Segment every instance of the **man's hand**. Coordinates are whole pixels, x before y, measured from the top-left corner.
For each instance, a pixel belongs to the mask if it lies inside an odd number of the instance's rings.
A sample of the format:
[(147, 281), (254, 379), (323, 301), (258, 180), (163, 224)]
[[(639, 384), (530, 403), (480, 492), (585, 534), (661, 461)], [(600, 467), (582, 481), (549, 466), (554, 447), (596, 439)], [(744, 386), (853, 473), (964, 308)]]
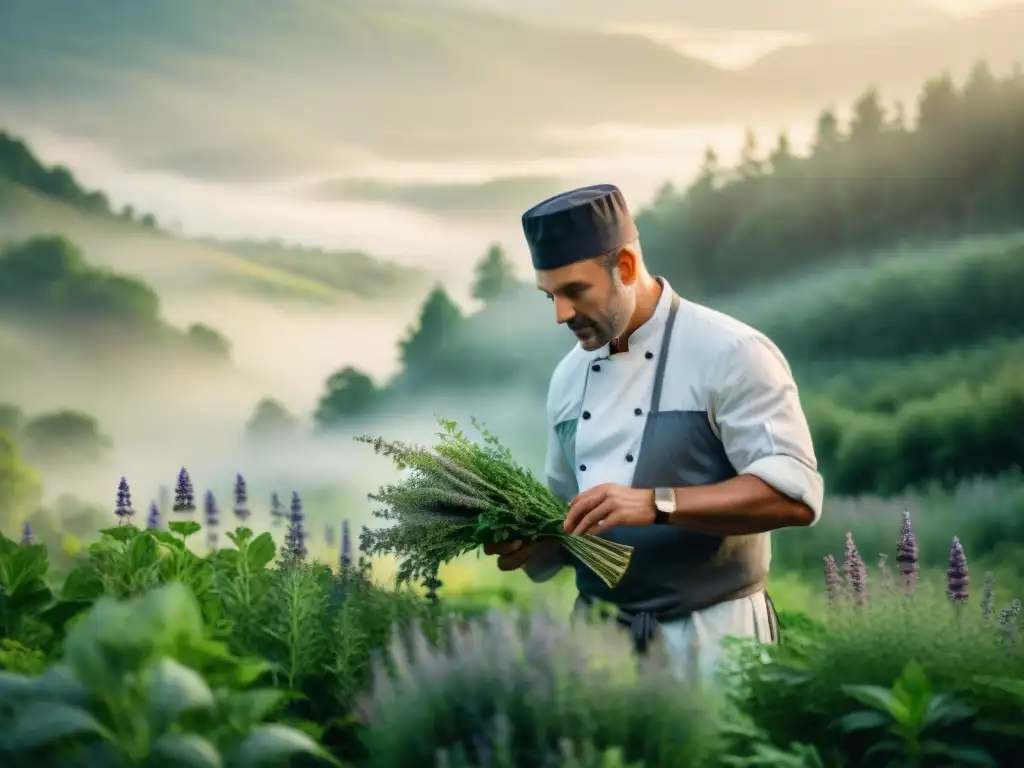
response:
[(565, 531), (576, 535), (593, 534), (605, 532), (617, 526), (644, 526), (653, 524), (656, 518), (656, 508), (654, 502), (654, 491), (650, 489), (636, 489), (609, 483), (605, 483), (594, 487), (576, 496), (570, 504), (568, 515), (564, 525)]
[(560, 546), (558, 539), (547, 538), (534, 540), (514, 540), (484, 545), (484, 553), (491, 556), (497, 556), (497, 565), (501, 571), (513, 571), (525, 567), (532, 558), (539, 555), (553, 554)]

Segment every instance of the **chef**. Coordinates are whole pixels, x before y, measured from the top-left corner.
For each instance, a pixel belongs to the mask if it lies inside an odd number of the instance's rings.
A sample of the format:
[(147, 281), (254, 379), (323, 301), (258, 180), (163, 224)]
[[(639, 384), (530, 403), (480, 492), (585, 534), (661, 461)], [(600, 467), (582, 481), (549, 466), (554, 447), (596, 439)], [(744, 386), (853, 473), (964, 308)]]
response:
[(565, 530), (577, 535), (593, 534), (634, 547), (630, 568), (613, 589), (551, 540), (508, 542), (487, 547), (503, 571), (523, 568), (533, 581), (547, 581), (565, 565), (575, 568), (580, 610), (597, 601), (614, 605), (641, 653), (656, 639), (681, 679), (704, 679), (716, 669), (725, 636), (747, 637), (765, 643), (778, 642), (778, 622), (765, 586), (770, 560), (770, 531), (784, 527), (814, 525), (821, 513), (823, 491), (808, 426), (788, 362), (767, 336), (729, 316), (681, 298), (664, 278), (652, 276), (644, 266), (638, 231), (620, 190), (611, 184), (571, 190), (537, 204), (521, 217), (539, 288), (552, 303), (556, 322), (568, 326), (578, 342), (553, 371), (547, 399), (548, 441), (546, 471), (548, 485), (570, 504)]

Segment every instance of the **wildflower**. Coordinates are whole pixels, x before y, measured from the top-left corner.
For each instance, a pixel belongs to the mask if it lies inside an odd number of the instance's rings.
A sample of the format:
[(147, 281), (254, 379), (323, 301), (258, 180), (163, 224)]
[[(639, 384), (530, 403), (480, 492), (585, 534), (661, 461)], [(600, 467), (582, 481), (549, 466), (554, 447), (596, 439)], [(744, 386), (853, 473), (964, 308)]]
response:
[(155, 530), (160, 528), (160, 513), (159, 508), (156, 502), (151, 502), (149, 509), (149, 514), (147, 520), (147, 529)]
[(969, 573), (965, 554), (959, 538), (955, 536), (951, 547), (947, 572), (948, 588), (948, 596), (951, 601), (958, 602), (965, 602), (968, 598)]
[(285, 543), (281, 552), (283, 559), (294, 560), (301, 560), (305, 558), (308, 552), (305, 544), (304, 517), (299, 493), (293, 490), (292, 495), (288, 529), (285, 538)]
[(272, 523), (275, 527), (279, 527), (284, 520), (287, 514), (284, 507), (280, 501), (279, 495), (276, 491), (271, 494), (271, 512)]
[(911, 526), (909, 512), (903, 511), (903, 527), (900, 541), (897, 548), (897, 561), (904, 588), (911, 595), (915, 590), (918, 572), (918, 550), (916, 540)]
[(245, 480), (241, 474), (236, 474), (234, 493), (234, 501), (235, 499), (234, 512), (235, 516), (244, 522), (248, 519), (251, 513), (247, 506), (247, 490)]
[(982, 615), (985, 620), (990, 622), (992, 620), (994, 611), (994, 574), (990, 571), (985, 574), (981, 603), (981, 607)]
[(844, 568), (847, 585), (852, 591), (854, 599), (857, 604), (863, 605), (867, 603), (867, 568), (857, 549), (851, 533), (846, 532), (846, 548), (844, 560)]
[(27, 520), (23, 526), (23, 531), (21, 541), (22, 545), (35, 545), (35, 538), (30, 524)]
[(192, 482), (186, 469), (182, 467), (178, 476), (174, 492), (174, 502), (173, 509), (176, 512), (189, 513), (195, 512), (194, 493)]
[(324, 536), (325, 542), (328, 546), (334, 546), (334, 538), (335, 530), (333, 526), (327, 525), (325, 528)]
[(352, 554), (350, 532), (348, 521), (344, 520), (342, 524), (341, 557), (341, 564), (343, 568), (349, 568), (352, 564)]
[(892, 572), (888, 564), (888, 557), (885, 553), (880, 553), (879, 558), (878, 565), (881, 575), (881, 580), (883, 591), (887, 592), (891, 592), (894, 585)]
[(834, 602), (838, 597), (840, 589), (840, 577), (837, 563), (833, 555), (829, 554), (824, 559), (824, 570), (825, 582), (830, 602)]
[(216, 549), (217, 545), (217, 537), (216, 528), (219, 523), (219, 510), (214, 496), (212, 491), (207, 491), (204, 498), (204, 509), (205, 523), (208, 529), (207, 534), (207, 541), (209, 549)]
[(121, 477), (117, 491), (115, 505), (115, 514), (119, 520), (119, 524), (126, 524), (134, 514), (131, 504), (131, 496), (130, 489), (125, 477)]

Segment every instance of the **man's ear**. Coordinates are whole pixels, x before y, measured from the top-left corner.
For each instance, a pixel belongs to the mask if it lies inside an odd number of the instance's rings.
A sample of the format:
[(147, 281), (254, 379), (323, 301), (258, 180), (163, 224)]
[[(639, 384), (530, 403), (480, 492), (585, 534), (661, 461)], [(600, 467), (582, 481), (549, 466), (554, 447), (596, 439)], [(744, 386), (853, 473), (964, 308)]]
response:
[(618, 266), (620, 279), (624, 285), (631, 285), (637, 280), (639, 273), (639, 260), (638, 255), (632, 247), (626, 246), (620, 249), (618, 256)]

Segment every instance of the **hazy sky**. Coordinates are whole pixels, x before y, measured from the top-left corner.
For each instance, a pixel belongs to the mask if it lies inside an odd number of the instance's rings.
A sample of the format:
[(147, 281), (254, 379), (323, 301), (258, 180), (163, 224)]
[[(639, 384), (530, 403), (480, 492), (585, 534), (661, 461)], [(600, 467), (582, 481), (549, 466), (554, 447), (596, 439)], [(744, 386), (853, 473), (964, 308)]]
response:
[(1009, 5), (1016, 4), (1016, 2), (1004, 0), (922, 0), (922, 2), (947, 10), (954, 13), (963, 13), (967, 14), (1002, 5)]

